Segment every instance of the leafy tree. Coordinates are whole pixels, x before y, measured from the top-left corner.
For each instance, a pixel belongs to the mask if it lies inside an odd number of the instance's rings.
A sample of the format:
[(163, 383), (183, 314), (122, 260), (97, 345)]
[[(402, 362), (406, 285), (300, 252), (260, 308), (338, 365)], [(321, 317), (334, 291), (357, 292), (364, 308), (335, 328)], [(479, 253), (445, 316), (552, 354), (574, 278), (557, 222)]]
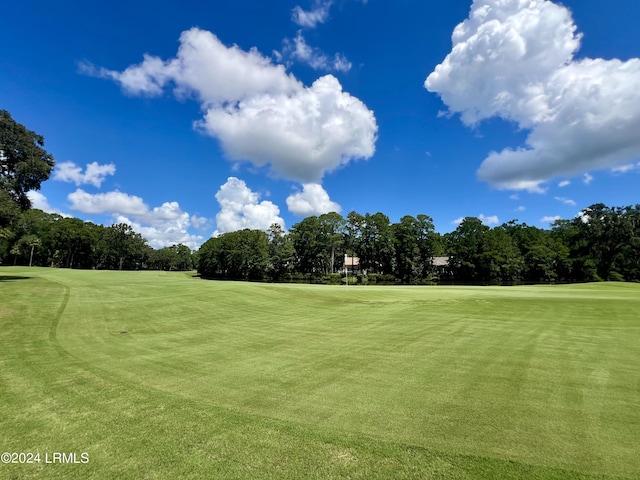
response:
[(17, 259), (22, 255), (22, 249), (20, 244), (18, 243), (17, 243), (12, 246), (10, 250), (10, 254), (14, 257), (14, 267), (17, 263)]
[(624, 229), (628, 232), (628, 236), (619, 248), (614, 258), (614, 273), (622, 276), (625, 280), (632, 281), (640, 281), (640, 204), (633, 207), (625, 207), (622, 220), (624, 225)]
[(389, 218), (380, 211), (372, 215), (368, 213), (364, 215), (364, 220), (360, 228), (360, 235), (358, 252), (362, 268), (372, 273), (391, 274), (393, 273), (395, 262), (394, 256), (395, 256), (393, 237)]
[(310, 273), (326, 273), (329, 267), (330, 259), (327, 249), (327, 241), (324, 236), (320, 221), (317, 216), (310, 216), (292, 226), (290, 232), (296, 255), (296, 268), (299, 272)]
[(183, 271), (188, 271), (193, 270), (194, 266), (192, 254), (192, 250), (187, 246), (183, 244), (179, 244), (171, 247), (176, 253), (176, 262), (175, 266), (176, 270)]
[(269, 239), (269, 275), (274, 280), (279, 280), (292, 271), (296, 253), (290, 236), (286, 234), (284, 230), (280, 224), (275, 223), (271, 225), (268, 233)]
[(19, 217), (21, 210), (19, 205), (14, 200), (10, 192), (2, 187), (4, 182), (0, 178), (0, 229), (13, 223)]
[(191, 249), (185, 245), (181, 244), (174, 245), (157, 250), (152, 250), (149, 252), (148, 263), (148, 268), (152, 269), (170, 271), (174, 270), (183, 271), (187, 271), (193, 269), (193, 262)]
[(435, 231), (435, 227), (433, 223), (433, 219), (429, 216), (424, 214), (418, 214), (416, 218), (418, 229), (418, 247), (420, 254), (420, 260), (422, 264), (422, 277), (426, 278), (433, 273), (434, 269), (432, 262), (434, 256), (444, 254), (439, 235)]
[(482, 258), (484, 238), (490, 228), (482, 223), (478, 218), (472, 217), (465, 217), (456, 230), (446, 235), (447, 244), (450, 255), (450, 265), (453, 269), (455, 278), (466, 281), (483, 279), (482, 262)]
[(395, 275), (404, 283), (412, 283), (417, 279), (422, 277), (424, 267), (419, 246), (421, 229), (417, 220), (412, 216), (405, 216), (401, 218), (400, 222), (392, 225), (392, 230), (394, 241), (396, 261), (396, 268)]
[(11, 242), (12, 238), (14, 237), (14, 233), (11, 229), (7, 228), (0, 227), (0, 262), (5, 255), (9, 249)]
[(20, 239), (19, 243), (24, 245), (28, 248), (30, 252), (29, 261), (29, 267), (31, 267), (33, 263), (33, 256), (35, 248), (42, 246), (42, 240), (35, 235), (31, 234), (25, 236)]
[(122, 269), (134, 270), (142, 268), (150, 252), (150, 248), (143, 237), (134, 231), (131, 226), (121, 223), (106, 227), (100, 229), (99, 237), (96, 248), (98, 257), (97, 264), (99, 268), (123, 270)]
[(345, 229), (346, 231), (345, 246), (349, 255), (356, 256), (361, 255), (362, 247), (362, 236), (365, 220), (364, 216), (352, 210), (347, 216)]
[(520, 252), (505, 229), (499, 228), (495, 228), (487, 231), (484, 235), (482, 246), (482, 251), (479, 257), (478, 271), (483, 273), (479, 276), (483, 280), (487, 280), (495, 282), (520, 280), (524, 266), (524, 260)]
[(550, 231), (527, 225), (526, 223), (518, 224), (514, 220), (504, 224), (500, 227), (511, 236), (513, 243), (520, 253), (524, 261), (522, 276), (525, 280), (551, 282), (561, 279), (567, 279), (570, 275), (569, 250), (565, 244)]
[(260, 230), (253, 230), (245, 229), (237, 231), (226, 233), (218, 237), (212, 238), (203, 244), (199, 251), (200, 260), (198, 270), (199, 274), (206, 278), (216, 278), (240, 280), (260, 280), (265, 277), (269, 263), (269, 239), (266, 233)]
[(341, 215), (336, 212), (331, 212), (322, 215), (318, 218), (321, 231), (322, 242), (325, 244), (324, 248), (329, 254), (330, 273), (335, 273), (336, 257), (338, 250), (344, 246), (346, 221)]
[(93, 265), (93, 252), (97, 239), (95, 232), (95, 225), (81, 220), (77, 218), (59, 218), (54, 222), (53, 229), (53, 235), (55, 239), (55, 244), (53, 258), (53, 262), (58, 266), (69, 268), (91, 268)]
[(21, 124), (16, 122), (6, 110), (0, 110), (0, 222), (0, 226), (6, 225), (16, 214), (15, 206), (22, 210), (30, 208), (30, 202), (26, 193), (31, 190), (38, 190), (44, 180), (48, 179), (55, 163), (52, 155), (44, 150), (44, 138), (36, 133), (29, 130)]

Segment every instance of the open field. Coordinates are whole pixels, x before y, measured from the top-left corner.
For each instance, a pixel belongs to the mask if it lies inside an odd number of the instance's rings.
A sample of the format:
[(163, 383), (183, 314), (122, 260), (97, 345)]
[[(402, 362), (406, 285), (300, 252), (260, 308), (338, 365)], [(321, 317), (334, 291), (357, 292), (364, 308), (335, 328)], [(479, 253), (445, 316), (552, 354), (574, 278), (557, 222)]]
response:
[[(41, 452), (41, 464), (0, 464), (0, 478), (164, 479), (173, 478), (258, 478), (591, 479), (640, 478), (640, 285), (620, 283), (513, 287), (346, 287), (228, 283), (198, 280), (182, 273), (83, 271), (3, 267), (0, 271), (0, 452)], [(87, 464), (44, 464), (44, 454), (56, 452), (88, 452)]]

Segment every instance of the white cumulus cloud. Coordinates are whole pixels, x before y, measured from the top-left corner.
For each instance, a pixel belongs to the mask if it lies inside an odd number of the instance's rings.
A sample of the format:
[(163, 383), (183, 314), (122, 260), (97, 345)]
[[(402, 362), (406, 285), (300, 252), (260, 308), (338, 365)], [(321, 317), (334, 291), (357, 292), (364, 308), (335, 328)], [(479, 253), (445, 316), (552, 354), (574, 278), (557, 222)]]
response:
[(199, 124), (201, 128), (219, 139), (227, 155), (234, 160), (248, 159), (257, 166), (270, 164), (272, 171), (280, 176), (305, 183), (319, 181), (327, 171), (332, 171), (356, 158), (369, 158), (373, 155), (377, 129), (373, 115), (359, 100), (342, 91), (340, 84), (335, 77), (328, 75), (317, 79), (311, 87), (300, 90), (294, 95), (268, 95), (256, 96), (223, 109), (210, 109)]
[(279, 215), (279, 207), (270, 201), (260, 201), (260, 196), (248, 187), (245, 182), (235, 177), (229, 177), (226, 183), (221, 186), (215, 197), (220, 206), (220, 210), (216, 216), (217, 229), (212, 236), (217, 236), (229, 232), (245, 229), (257, 229), (266, 231), (273, 223), (280, 224), (284, 229), (284, 221)]
[(211, 227), (211, 220), (208, 218), (199, 216), (195, 214), (191, 216), (191, 225), (192, 227), (203, 231)]
[(566, 180), (559, 182), (558, 187), (562, 188), (567, 186), (570, 185), (571, 182), (569, 180)]
[(541, 184), (556, 176), (577, 175), (591, 169), (611, 168), (640, 156), (640, 109), (636, 108), (640, 103), (640, 59), (636, 58), (626, 61), (583, 58), (577, 61), (574, 57), (580, 46), (581, 35), (577, 33), (570, 11), (565, 7), (547, 0), (475, 0), (468, 18), (454, 29), (452, 50), (426, 79), (425, 86), (429, 91), (439, 94), (451, 113), (459, 113), (464, 124), (474, 125), (484, 119), (496, 116), (517, 123), (520, 128), (530, 130), (526, 144), (516, 149), (506, 148), (500, 152), (491, 152), (479, 168), (477, 177), (499, 188), (543, 192)]
[(543, 223), (552, 223), (556, 221), (561, 219), (561, 217), (559, 216), (545, 216), (541, 218), (540, 222)]
[(78, 186), (86, 184), (90, 184), (99, 188), (107, 176), (115, 174), (116, 168), (113, 163), (105, 164), (100, 164), (93, 162), (86, 165), (84, 174), (81, 167), (72, 162), (68, 161), (57, 164), (54, 170), (53, 179), (66, 182), (74, 183)]
[(320, 184), (310, 183), (308, 184), (303, 184), (303, 191), (290, 195), (286, 200), (289, 211), (298, 216), (304, 216), (319, 215), (331, 212), (341, 212), (341, 206), (331, 200), (328, 194)]
[(147, 239), (152, 247), (159, 248), (175, 244), (182, 243), (195, 250), (202, 242), (203, 236), (190, 234), (188, 228), (194, 225), (190, 214), (181, 210), (178, 202), (165, 202), (161, 206), (150, 209), (141, 197), (131, 195), (117, 191), (95, 194), (90, 194), (81, 189), (78, 189), (67, 196), (73, 210), (88, 214), (106, 214), (111, 216), (115, 223), (124, 223), (129, 225), (137, 232)]
[(71, 215), (62, 212), (58, 209), (51, 206), (48, 202), (48, 200), (45, 195), (37, 191), (31, 190), (26, 194), (30, 201), (33, 208), (41, 210), (47, 213), (56, 214), (60, 215), (63, 217), (71, 217)]
[[(183, 215), (171, 221), (156, 221), (151, 224), (145, 224), (141, 222), (133, 220), (125, 216), (120, 215), (116, 215), (114, 219), (115, 223), (123, 223), (131, 226), (133, 230), (140, 234), (149, 241), (149, 245), (155, 248), (161, 248), (173, 245), (183, 244), (194, 250), (198, 248), (204, 240), (203, 236), (190, 234), (187, 230), (189, 226), (189, 221), (186, 221)], [(188, 218), (188, 214), (185, 214)]]
[(91, 194), (81, 189), (77, 189), (76, 191), (69, 194), (67, 198), (71, 204), (71, 209), (77, 211), (88, 214), (101, 214), (115, 212), (127, 215), (141, 215), (148, 211), (148, 207), (144, 202), (142, 198), (117, 191), (95, 194)]
[(236, 46), (227, 47), (211, 32), (193, 28), (182, 33), (177, 56), (167, 61), (146, 54), (142, 63), (130, 66), (121, 72), (99, 68), (86, 64), (80, 67), (83, 72), (118, 81), (127, 93), (152, 96), (161, 94), (167, 86), (173, 85), (175, 94), (180, 97), (195, 97), (202, 105), (205, 117), (195, 124), (198, 129), (218, 139), (227, 157), (235, 161), (248, 161), (257, 166), (270, 165), (271, 171), (280, 176), (305, 183), (319, 181), (324, 174), (357, 159), (367, 159), (374, 155), (378, 129), (374, 115), (362, 101), (343, 91), (340, 82), (331, 75), (320, 77), (308, 88), (286, 71), (283, 65), (275, 65), (255, 49), (244, 51)]

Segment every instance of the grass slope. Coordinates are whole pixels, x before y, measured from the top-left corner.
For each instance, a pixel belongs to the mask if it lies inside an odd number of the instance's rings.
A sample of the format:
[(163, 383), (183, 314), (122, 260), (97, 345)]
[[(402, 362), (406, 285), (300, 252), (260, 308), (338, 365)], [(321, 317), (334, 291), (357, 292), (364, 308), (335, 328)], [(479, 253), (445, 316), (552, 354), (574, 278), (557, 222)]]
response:
[(0, 464), (0, 478), (282, 478), (577, 479), (640, 478), (640, 286), (629, 284), (505, 287), (343, 287), (209, 282), (183, 275), (154, 272), (101, 272), (9, 267), (0, 270), (0, 452), (88, 452), (88, 464)]

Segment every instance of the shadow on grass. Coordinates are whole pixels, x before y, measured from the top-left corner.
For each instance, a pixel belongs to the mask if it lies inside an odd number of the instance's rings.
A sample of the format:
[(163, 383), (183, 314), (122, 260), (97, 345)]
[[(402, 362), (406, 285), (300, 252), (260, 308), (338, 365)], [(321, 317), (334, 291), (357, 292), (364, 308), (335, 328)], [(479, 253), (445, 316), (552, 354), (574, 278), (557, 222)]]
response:
[(14, 276), (0, 275), (0, 282), (18, 280), (24, 280), (31, 279), (34, 277), (24, 276)]

